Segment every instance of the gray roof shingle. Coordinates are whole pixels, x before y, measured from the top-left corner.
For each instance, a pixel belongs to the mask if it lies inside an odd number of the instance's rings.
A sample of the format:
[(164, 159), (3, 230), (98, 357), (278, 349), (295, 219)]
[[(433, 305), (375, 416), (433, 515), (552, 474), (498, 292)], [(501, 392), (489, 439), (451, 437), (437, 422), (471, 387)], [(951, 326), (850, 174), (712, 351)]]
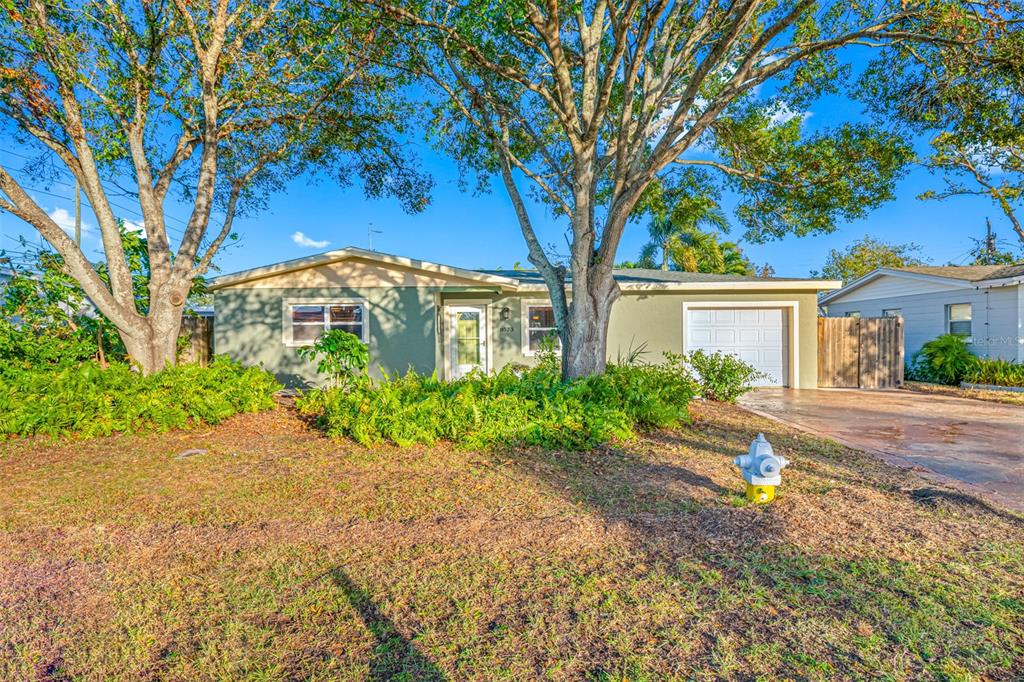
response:
[(916, 266), (897, 268), (899, 270), (908, 272), (963, 280), (975, 282), (985, 280), (1009, 278), (1024, 275), (1024, 263), (1012, 265), (931, 266)]

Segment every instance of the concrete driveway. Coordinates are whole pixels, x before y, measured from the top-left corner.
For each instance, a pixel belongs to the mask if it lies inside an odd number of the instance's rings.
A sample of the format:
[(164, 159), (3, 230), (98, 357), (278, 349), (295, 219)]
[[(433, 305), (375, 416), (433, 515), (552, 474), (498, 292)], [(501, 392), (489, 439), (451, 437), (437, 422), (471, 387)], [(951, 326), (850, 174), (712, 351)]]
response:
[(743, 396), (739, 402), (743, 407), (808, 432), (830, 438), (850, 447), (872, 453), (893, 464), (917, 469), (928, 478), (972, 492), (1019, 511), (1024, 511), (1024, 407), (900, 390), (876, 390), (820, 389), (816, 390), (760, 389)]

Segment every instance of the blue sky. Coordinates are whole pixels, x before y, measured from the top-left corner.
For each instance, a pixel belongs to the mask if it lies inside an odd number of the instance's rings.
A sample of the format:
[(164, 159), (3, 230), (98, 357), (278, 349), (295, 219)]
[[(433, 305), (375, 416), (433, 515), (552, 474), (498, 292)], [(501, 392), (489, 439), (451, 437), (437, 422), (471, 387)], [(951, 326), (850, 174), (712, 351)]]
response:
[[(431, 205), (420, 214), (407, 215), (394, 199), (367, 200), (358, 186), (341, 189), (329, 179), (299, 177), (271, 199), (263, 212), (236, 220), (240, 243), (224, 251), (216, 262), (222, 272), (229, 272), (350, 245), (367, 247), (367, 227), (382, 231), (372, 237), (376, 250), (464, 267), (510, 268), (517, 262), (528, 268), (526, 247), (507, 196), (497, 183), (489, 194), (475, 195), (460, 191), (456, 168), (450, 160), (431, 152), (425, 144), (413, 145), (436, 182)], [(771, 263), (778, 276), (807, 276), (811, 270), (821, 267), (829, 249), (843, 247), (866, 234), (889, 241), (920, 243), (926, 256), (936, 264), (963, 263), (974, 239), (983, 234), (986, 216), (991, 217), (998, 236), (1009, 245), (1014, 237), (998, 208), (985, 199), (967, 198), (922, 202), (915, 197), (926, 189), (940, 186), (939, 179), (918, 168), (898, 183), (897, 199), (872, 212), (866, 219), (842, 225), (833, 234), (785, 239), (764, 244), (740, 243), (754, 263)], [(838, 96), (820, 101), (812, 107), (804, 125), (812, 130), (860, 117), (860, 105)], [(69, 176), (52, 183), (29, 183), (39, 204), (61, 222), (73, 215)], [(16, 217), (0, 213), (0, 248), (19, 250), (16, 239), (24, 235), (38, 242), (38, 235)], [(533, 214), (545, 242), (564, 245), (563, 224), (554, 221), (542, 206), (533, 206)], [(646, 238), (645, 224), (639, 223), (628, 228), (616, 260), (634, 259)], [(15, 173), (27, 163), (23, 157), (32, 152), (6, 139), (0, 147), (0, 163)], [(102, 258), (92, 216), (85, 208), (85, 247), (91, 257)], [(169, 207), (171, 233), (182, 226), (188, 207)], [(129, 199), (116, 198), (123, 219), (140, 220)], [(306, 247), (295, 242), (294, 233), (301, 232), (308, 241)], [(915, 141), (922, 151), (926, 148), (924, 139)]]

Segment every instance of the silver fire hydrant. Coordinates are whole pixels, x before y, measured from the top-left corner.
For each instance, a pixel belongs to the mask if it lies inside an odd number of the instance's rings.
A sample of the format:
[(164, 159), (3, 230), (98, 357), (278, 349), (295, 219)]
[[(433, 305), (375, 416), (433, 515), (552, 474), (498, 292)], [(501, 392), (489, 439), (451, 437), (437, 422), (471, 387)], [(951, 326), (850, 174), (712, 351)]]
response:
[(775, 454), (771, 445), (765, 438), (763, 433), (759, 433), (750, 446), (748, 454), (737, 456), (734, 460), (734, 464), (741, 469), (741, 474), (747, 483), (746, 490), (746, 496), (749, 501), (756, 503), (769, 503), (775, 498), (775, 486), (781, 485), (781, 470), (790, 463), (785, 457)]

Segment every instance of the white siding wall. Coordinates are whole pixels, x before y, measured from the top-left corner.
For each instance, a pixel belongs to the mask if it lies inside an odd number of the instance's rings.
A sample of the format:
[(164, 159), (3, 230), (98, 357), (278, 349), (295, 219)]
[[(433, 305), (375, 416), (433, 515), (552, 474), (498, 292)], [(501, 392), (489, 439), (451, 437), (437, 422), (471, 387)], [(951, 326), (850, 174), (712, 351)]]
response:
[(946, 304), (970, 303), (972, 307), (973, 350), (978, 356), (996, 357), (1011, 360), (1022, 360), (1022, 341), (1024, 313), (1024, 292), (1021, 285), (981, 289), (966, 289), (850, 301), (847, 297), (827, 304), (827, 315), (840, 318), (850, 312), (859, 311), (862, 317), (880, 317), (885, 309), (901, 309), (905, 322), (905, 349), (908, 360), (926, 342), (946, 332)]

